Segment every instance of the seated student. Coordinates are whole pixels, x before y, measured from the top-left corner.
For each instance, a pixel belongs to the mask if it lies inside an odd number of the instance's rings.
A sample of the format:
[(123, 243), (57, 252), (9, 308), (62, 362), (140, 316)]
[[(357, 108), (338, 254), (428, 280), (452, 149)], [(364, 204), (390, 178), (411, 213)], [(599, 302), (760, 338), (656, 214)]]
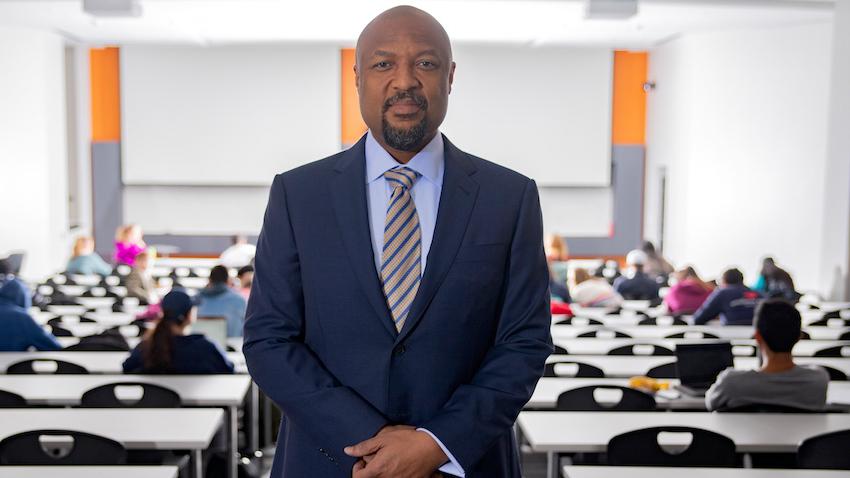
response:
[(620, 277), (614, 281), (614, 288), (625, 300), (654, 300), (658, 299), (659, 285), (655, 280), (647, 275), (644, 271), (644, 266), (647, 262), (647, 254), (640, 250), (633, 250), (627, 254), (626, 262), (632, 274)]
[(135, 266), (136, 257), (143, 251), (148, 249), (143, 239), (143, 233), (141, 227), (135, 223), (129, 225), (121, 226), (117, 229), (116, 236), (114, 257), (116, 264), (125, 264), (131, 266)]
[(640, 249), (646, 254), (646, 262), (644, 265), (644, 272), (652, 279), (662, 278), (662, 282), (666, 283), (666, 279), (674, 270), (673, 266), (660, 254), (657, 252), (653, 243), (649, 241), (644, 241), (641, 245)]
[(181, 290), (172, 290), (162, 299), (161, 306), (163, 315), (153, 330), (137, 345), (123, 364), (123, 371), (129, 373), (206, 374), (229, 374), (234, 372), (234, 366), (219, 347), (201, 334), (185, 334), (195, 319), (195, 304), (191, 297)]
[(103, 276), (107, 276), (111, 274), (113, 268), (100, 257), (94, 250), (94, 241), (92, 237), (88, 236), (81, 236), (76, 239), (74, 244), (72, 256), (66, 267), (66, 273), (73, 274), (92, 275), (97, 274)]
[(794, 282), (791, 276), (787, 271), (776, 265), (775, 261), (772, 257), (768, 257), (763, 260), (761, 271), (756, 283), (753, 288), (761, 293), (768, 298), (782, 298), (796, 303), (799, 299), (800, 295), (795, 288)]
[(227, 324), (227, 337), (241, 337), (243, 333), (243, 328), (247, 304), (245, 299), (237, 292), (230, 288), (230, 279), (228, 271), (224, 266), (218, 265), (211, 269), (208, 286), (200, 291), (201, 302), (198, 309), (199, 317), (225, 317)]
[(710, 294), (713, 288), (701, 280), (693, 267), (689, 266), (674, 273), (673, 276), (676, 282), (670, 288), (667, 294), (664, 298), (664, 302), (670, 314), (674, 315), (691, 314), (695, 312), (705, 301)]
[(743, 284), (743, 275), (740, 270), (733, 268), (724, 272), (721, 281), (720, 286), (713, 291), (693, 316), (694, 325), (702, 325), (718, 317), (723, 325), (751, 325), (755, 308), (761, 297), (759, 293), (750, 289)]
[(781, 299), (769, 299), (761, 302), (756, 310), (754, 322), (756, 339), (764, 363), (759, 370), (737, 370), (730, 368), (721, 373), (706, 395), (706, 405), (709, 410), (729, 409), (752, 405), (771, 405), (808, 410), (822, 410), (825, 406), (829, 374), (819, 366), (798, 366), (793, 362), (792, 349), (801, 336), (801, 316), (793, 305)]
[(239, 269), (237, 273), (237, 278), (239, 282), (239, 292), (246, 301), (250, 298), (250, 292), (252, 285), (254, 273), (254, 268), (250, 264)]
[(618, 308), (622, 303), (622, 298), (604, 278), (592, 277), (586, 269), (580, 268), (570, 269), (570, 274), (571, 294), (573, 302), (583, 307)]
[(25, 351), (32, 347), (38, 350), (47, 351), (60, 350), (61, 346), (53, 335), (41, 328), (29, 314), (26, 307), (29, 296), (29, 290), (22, 282), (14, 278), (5, 281), (0, 289), (0, 351), (7, 352), (18, 352)]
[(150, 254), (146, 251), (142, 251), (135, 257), (135, 264), (126, 279), (127, 297), (131, 297), (138, 298), (143, 305), (158, 303), (156, 285), (151, 274), (150, 265)]

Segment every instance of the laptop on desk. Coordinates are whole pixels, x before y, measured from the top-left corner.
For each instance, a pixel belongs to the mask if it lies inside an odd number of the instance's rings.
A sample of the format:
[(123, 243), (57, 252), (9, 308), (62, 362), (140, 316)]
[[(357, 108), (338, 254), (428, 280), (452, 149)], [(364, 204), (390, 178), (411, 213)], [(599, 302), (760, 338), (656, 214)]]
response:
[(727, 368), (733, 366), (733, 359), (732, 346), (730, 342), (712, 342), (714, 343), (680, 344), (676, 346), (677, 366), (677, 372), (680, 383), (675, 388), (686, 395), (703, 397), (720, 373)]

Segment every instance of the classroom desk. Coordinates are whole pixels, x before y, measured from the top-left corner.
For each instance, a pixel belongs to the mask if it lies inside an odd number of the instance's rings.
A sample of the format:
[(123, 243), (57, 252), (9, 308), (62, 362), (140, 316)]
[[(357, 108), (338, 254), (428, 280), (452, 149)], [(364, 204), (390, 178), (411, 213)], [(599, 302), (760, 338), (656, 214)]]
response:
[(764, 452), (793, 453), (804, 439), (829, 432), (850, 429), (850, 414), (838, 413), (815, 414), (719, 413), (689, 412), (592, 412), (526, 411), (519, 414), (517, 425), (533, 451), (547, 453), (548, 477), (555, 478), (557, 474), (556, 453), (580, 452), (593, 453), (605, 452), (610, 439), (625, 432), (649, 427), (664, 426), (687, 426), (705, 429), (725, 435), (734, 441), (738, 452)]
[[(602, 369), (608, 378), (629, 377), (646, 374), (651, 368), (676, 361), (676, 356), (616, 356), (594, 355), (551, 355), (546, 362), (569, 361), (581, 362), (592, 365)], [(850, 375), (850, 360), (846, 358), (806, 357), (796, 357), (795, 362), (801, 365), (813, 364), (832, 367)], [(754, 357), (734, 357), (734, 368), (746, 370), (758, 368), (758, 359)]]
[[(662, 339), (672, 334), (700, 332), (710, 333), (722, 339), (752, 339), (754, 329), (750, 326), (630, 326), (618, 327), (590, 326), (552, 325), (551, 332), (554, 339), (575, 338), (582, 333), (600, 330), (606, 331), (596, 338), (614, 338), (613, 332), (607, 332), (612, 329), (623, 332), (634, 338), (649, 338)], [(812, 340), (837, 340), (842, 333), (850, 332), (850, 327), (803, 327), (805, 331), (810, 334)], [(686, 338), (699, 338), (697, 337), (689, 337), (686, 334)]]
[[(253, 385), (249, 375), (120, 375), (0, 375), (0, 389), (23, 396), (31, 405), (78, 406), (83, 393), (95, 387), (115, 382), (132, 381), (157, 384), (173, 390), (179, 394), (183, 405), (198, 407), (223, 407), (227, 412), (228, 447), (234, 459), (231, 466), (235, 468), (235, 458), (238, 452), (238, 438), (237, 412)], [(255, 408), (251, 413), (257, 413)]]
[(178, 468), (174, 466), (0, 466), (0, 478), (132, 478), (178, 478)]
[[(113, 326), (106, 325), (99, 323), (90, 322), (70, 323), (62, 323), (56, 325), (70, 332), (75, 338), (85, 337), (102, 333)], [(141, 329), (136, 325), (118, 325), (120, 334), (126, 338), (138, 337)], [(52, 330), (50, 326), (45, 325), (41, 326), (48, 332)]]
[[(717, 339), (657, 339), (595, 338), (559, 338), (554, 340), (555, 344), (566, 349), (569, 354), (582, 355), (605, 355), (611, 350), (620, 347), (636, 344), (651, 344), (667, 348), (675, 352), (676, 344), (709, 343), (717, 342)], [(794, 356), (805, 357), (811, 357), (817, 351), (836, 346), (846, 346), (846, 356), (850, 357), (850, 341), (802, 340), (797, 343), (793, 350)], [(751, 339), (735, 339), (731, 340), (733, 347), (733, 354), (737, 356), (752, 356), (755, 352), (756, 341)], [(642, 348), (634, 349), (636, 355), (640, 355)], [(649, 349), (647, 353), (652, 353)]]
[[(600, 321), (605, 327), (620, 327), (637, 326), (641, 320), (647, 319), (644, 315), (639, 315), (634, 311), (630, 311), (624, 310), (617, 314), (613, 315), (607, 315), (599, 311), (592, 313), (585, 313), (577, 314), (572, 318), (573, 325), (588, 325), (590, 320)], [(821, 319), (830, 310), (808, 310), (801, 312), (802, 326), (807, 326), (811, 323)], [(656, 319), (657, 325), (666, 326), (671, 326), (673, 322), (673, 317), (665, 313), (660, 313), (657, 315), (650, 315)], [(553, 324), (568, 318), (566, 315), (557, 314), (552, 316), (552, 320)], [(842, 310), (840, 313), (843, 319), (850, 319), (850, 310)], [(683, 319), (691, 325), (692, 321), (691, 316), (684, 316)], [(836, 321), (837, 326), (843, 326), (840, 318)]]
[[(580, 378), (558, 377), (543, 377), (538, 382), (534, 392), (524, 408), (542, 410), (555, 408), (558, 396), (566, 391), (586, 386), (599, 385), (628, 386), (629, 380), (625, 378)], [(656, 395), (656, 402), (659, 409), (705, 409), (705, 403), (703, 398), (683, 395), (674, 390), (668, 390)], [(850, 382), (832, 381), (829, 385), (827, 393), (827, 403), (837, 408), (850, 408)], [(680, 382), (676, 379), (664, 380), (674, 386)], [(600, 401), (604, 401), (604, 397), (600, 397)]]
[(0, 409), (0, 439), (22, 432), (40, 429), (65, 429), (85, 432), (103, 436), (122, 443), (127, 450), (190, 450), (192, 458), (192, 469), (194, 478), (201, 478), (203, 474), (202, 450), (208, 448), (223, 419), (223, 410), (215, 408), (197, 409)]
[[(227, 338), (226, 343), (227, 347), (231, 347), (236, 352), (241, 352), (243, 343), (242, 337), (233, 337)], [(80, 342), (81, 337), (57, 337), (57, 340), (64, 349)], [(135, 347), (140, 342), (141, 338), (139, 337), (124, 337), (131, 349)]]
[[(122, 313), (113, 313), (96, 312), (85, 314), (85, 317), (95, 320), (95, 322), (80, 322), (79, 316), (75, 315), (65, 315), (59, 316), (61, 319), (60, 327), (67, 328), (78, 325), (95, 326), (99, 328), (108, 328), (118, 326), (122, 326), (130, 324), (135, 318), (134, 314)], [(56, 315), (49, 313), (40, 313), (32, 318), (40, 325), (45, 325), (50, 320), (57, 317)]]
[(618, 478), (622, 477), (637, 478), (715, 478), (719, 476), (726, 478), (844, 478), (848, 476), (848, 471), (830, 470), (800, 470), (796, 469), (788, 470), (769, 469), (707, 468), (677, 467), (621, 467), (599, 466), (564, 466), (562, 470), (564, 478)]

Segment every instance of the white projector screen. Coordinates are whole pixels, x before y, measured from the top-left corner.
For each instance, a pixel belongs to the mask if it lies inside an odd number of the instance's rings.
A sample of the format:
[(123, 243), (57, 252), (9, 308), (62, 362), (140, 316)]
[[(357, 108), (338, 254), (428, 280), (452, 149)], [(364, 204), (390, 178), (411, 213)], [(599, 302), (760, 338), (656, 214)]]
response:
[(199, 47), (195, 46), (122, 46), (121, 51), (122, 150), (123, 181), (132, 185), (268, 185), (275, 174), (337, 152), (340, 148), (340, 50), (332, 45), (296, 44)]
[(453, 142), (464, 150), (520, 172), (534, 179), (542, 186), (606, 186), (610, 185), (613, 51), (602, 48), (549, 47), (490, 45), (455, 45), (454, 58), (457, 65), (447, 116), (442, 129)]

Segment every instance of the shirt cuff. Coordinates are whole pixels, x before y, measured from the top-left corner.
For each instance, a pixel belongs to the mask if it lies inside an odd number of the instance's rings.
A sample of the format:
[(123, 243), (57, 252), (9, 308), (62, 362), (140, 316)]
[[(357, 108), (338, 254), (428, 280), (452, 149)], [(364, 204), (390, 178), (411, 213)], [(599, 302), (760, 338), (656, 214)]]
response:
[(427, 429), (421, 428), (417, 428), (417, 431), (421, 431), (427, 433), (438, 445), (446, 455), (448, 457), (449, 461), (441, 466), (438, 470), (461, 478), (465, 478), (465, 473), (463, 469), (451, 453), (437, 437)]

